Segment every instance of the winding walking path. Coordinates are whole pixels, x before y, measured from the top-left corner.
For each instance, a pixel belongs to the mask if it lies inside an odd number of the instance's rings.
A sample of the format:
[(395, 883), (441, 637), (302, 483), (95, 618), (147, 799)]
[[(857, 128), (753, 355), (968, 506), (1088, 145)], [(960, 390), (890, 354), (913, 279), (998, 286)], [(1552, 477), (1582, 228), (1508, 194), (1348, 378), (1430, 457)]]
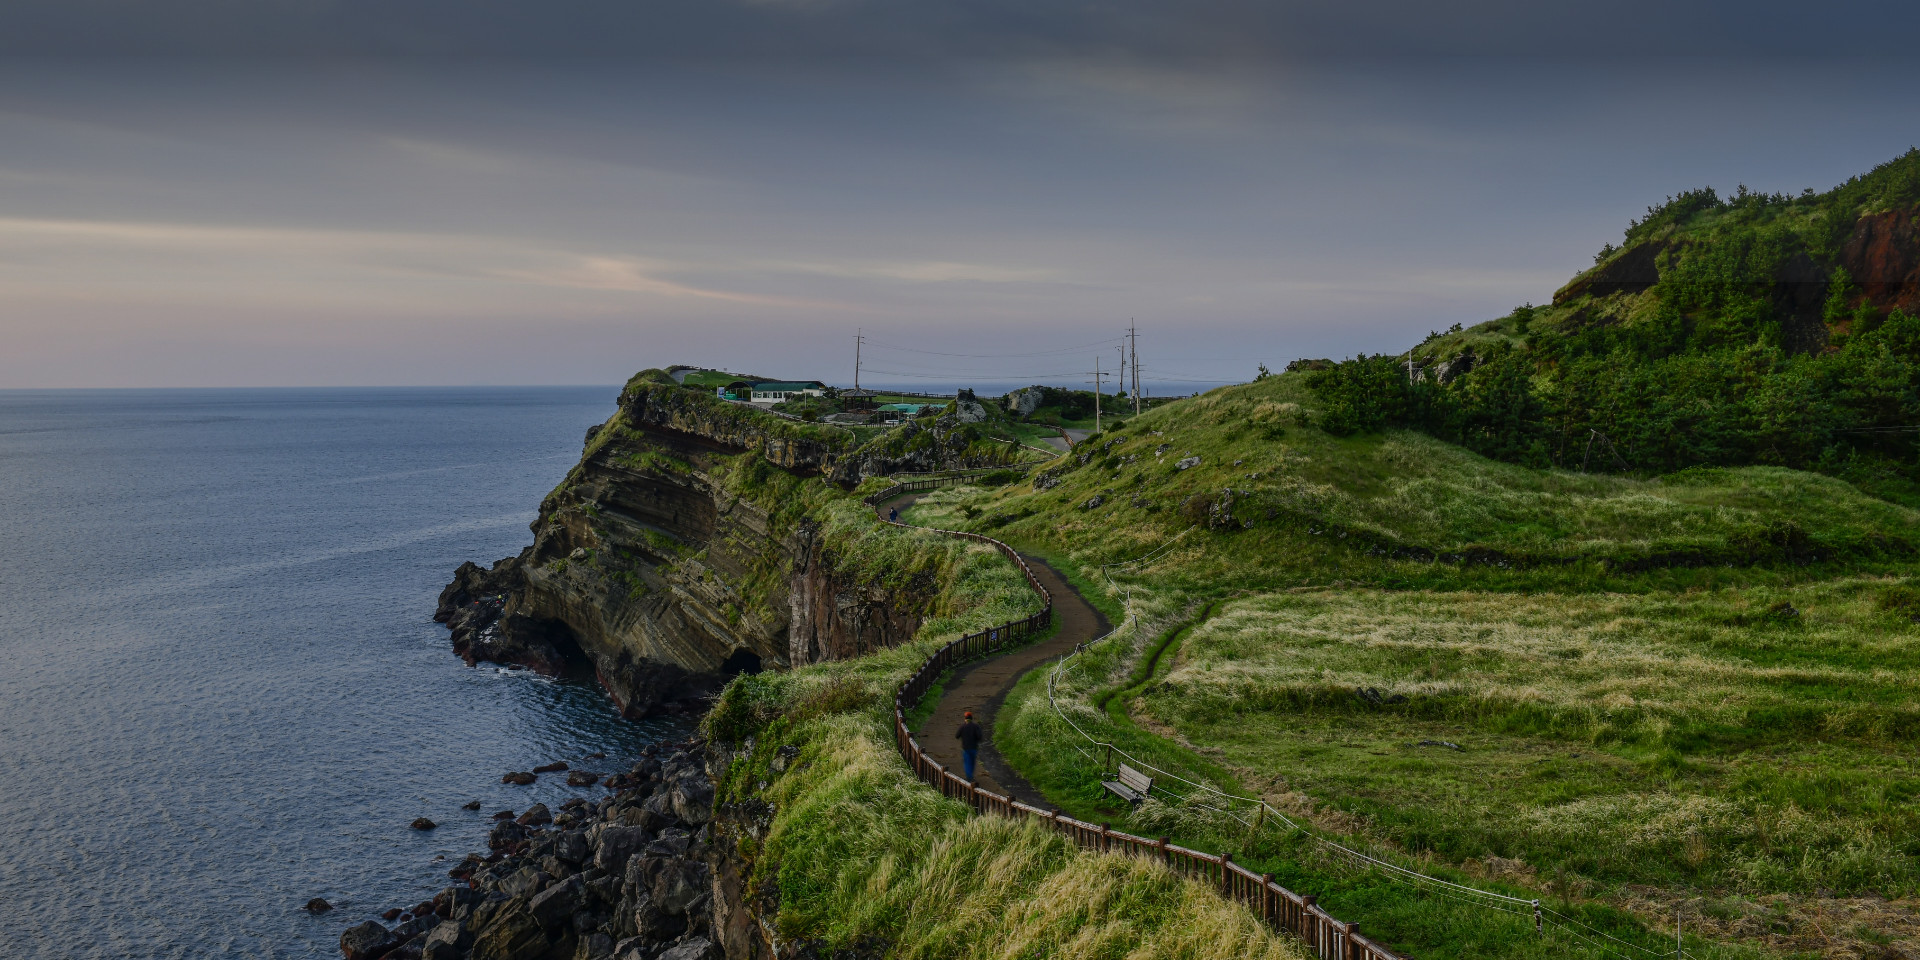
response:
[[(1040, 793), (1010, 768), (993, 743), (994, 723), (1008, 693), (1025, 673), (1042, 663), (1070, 652), (1077, 644), (1105, 634), (1110, 629), (1107, 619), (1045, 562), (1024, 552), (1022, 556), (1053, 598), (1056, 633), (1044, 641), (1000, 655), (968, 663), (954, 670), (932, 715), (913, 733), (929, 756), (956, 771), (963, 769), (961, 751), (955, 735), (969, 709), (988, 736), (980, 750), (976, 782), (981, 786), (1036, 806), (1046, 805)], [(878, 504), (875, 508), (883, 518), (892, 509), (907, 510), (921, 494), (906, 494)]]

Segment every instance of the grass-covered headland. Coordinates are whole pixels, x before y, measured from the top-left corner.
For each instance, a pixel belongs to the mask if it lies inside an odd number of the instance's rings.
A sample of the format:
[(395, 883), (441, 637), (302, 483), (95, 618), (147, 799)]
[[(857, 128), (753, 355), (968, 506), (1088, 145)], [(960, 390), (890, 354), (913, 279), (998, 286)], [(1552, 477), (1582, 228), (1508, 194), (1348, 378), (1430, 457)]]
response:
[[(1433, 336), (1406, 355), (1297, 363), (1289, 372), (1149, 409), (1007, 484), (938, 491), (912, 508), (912, 521), (985, 533), (1047, 558), (1123, 628), (1060, 672), (1059, 707), (1096, 738), (1161, 768), (1267, 804), (1306, 829), (1224, 816), (1171, 793), (1130, 809), (1101, 788), (1102, 766), (1047, 698), (1044, 671), (1026, 676), (1001, 712), (993, 739), (1015, 769), (1070, 815), (1212, 851), (1266, 872), (1386, 943), (1419, 957), (1672, 957), (1678, 915), (1687, 957), (1890, 957), (1920, 954), (1920, 445), (1920, 267), (1920, 154), (1910, 154), (1824, 194), (1685, 193), (1651, 210), (1546, 304)], [(769, 799), (774, 823), (752, 858), (786, 933), (848, 945), (878, 936), (899, 956), (1233, 956), (1293, 950), (1242, 911), (1143, 862), (1091, 856), (1027, 825), (969, 817), (915, 781), (891, 748), (889, 694), (931, 650), (960, 631), (1027, 613), (1016, 572), (986, 551), (933, 540), (910, 551), (846, 552), (938, 566), (949, 607), (910, 645), (857, 660), (735, 680), (707, 722), (713, 736), (739, 750), (722, 797)], [(1350, 862), (1321, 841), (1337, 842), (1423, 875), (1542, 904), (1548, 925)], [(844, 511), (841, 536), (923, 537), (874, 528)], [(773, 772), (785, 746), (799, 748), (795, 772)], [(1151, 563), (1111, 566), (1165, 548)]]
[[(1655, 210), (1546, 306), (1432, 338), (1407, 356), (1315, 363), (1151, 411), (1002, 489), (948, 491), (921, 501), (913, 520), (982, 531), (1051, 558), (1120, 622), (1124, 595), (1138, 620), (1060, 675), (1063, 707), (1080, 726), (1159, 767), (1265, 802), (1323, 836), (1430, 875), (1531, 900), (1578, 922), (1536, 938), (1531, 916), (1498, 914), (1355, 867), (1299, 834), (1241, 823), (1176, 799), (1118, 808), (1032, 674), (1002, 711), (997, 739), (1016, 767), (1069, 813), (1236, 854), (1418, 957), (1673, 955), (1676, 912), (1689, 956), (1903, 956), (1920, 949), (1920, 690), (1920, 512), (1914, 511), (1912, 425), (1920, 417), (1920, 339), (1909, 335), (1917, 292), (1879, 275), (1920, 258), (1920, 243), (1895, 228), (1920, 214), (1912, 154), (1831, 192), (1794, 198), (1689, 194)], [(1165, 555), (1142, 567), (1106, 567), (1171, 544)]]

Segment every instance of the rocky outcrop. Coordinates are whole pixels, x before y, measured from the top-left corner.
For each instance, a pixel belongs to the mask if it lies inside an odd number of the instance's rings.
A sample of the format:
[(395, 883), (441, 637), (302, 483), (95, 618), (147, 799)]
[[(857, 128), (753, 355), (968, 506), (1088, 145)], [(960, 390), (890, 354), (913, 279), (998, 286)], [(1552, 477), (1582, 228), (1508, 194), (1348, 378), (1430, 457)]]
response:
[(640, 762), (604, 781), (611, 792), (597, 799), (579, 795), (564, 802), (556, 816), (539, 806), (515, 819), (508, 810), (498, 817), (488, 839), (489, 854), (471, 854), (448, 873), (455, 881), (430, 901), (390, 915), (394, 928), (369, 919), (342, 934), (341, 954), (350, 960), (710, 960), (772, 957), (771, 940), (755, 909), (763, 907), (770, 919), (776, 901), (751, 902), (744, 887), (751, 867), (741, 859), (739, 813), (724, 826), (715, 824), (713, 771), (701, 742), (649, 747)]
[(1661, 242), (1646, 242), (1632, 247), (1577, 277), (1553, 295), (1553, 303), (1560, 304), (1582, 295), (1606, 296), (1616, 293), (1637, 293), (1652, 288), (1659, 280), (1658, 257), (1668, 246)]
[(1907, 209), (1863, 216), (1855, 224), (1841, 251), (1841, 265), (1859, 286), (1866, 301), (1881, 309), (1901, 308), (1909, 312), (1920, 312), (1920, 210)]
[(849, 579), (815, 523), (774, 499), (750, 496), (769, 469), (842, 483), (893, 471), (992, 465), (1007, 458), (1006, 450), (974, 450), (957, 430), (908, 424), (884, 443), (856, 449), (832, 429), (789, 422), (685, 388), (643, 383), (624, 392), (616, 416), (589, 433), (583, 460), (541, 505), (531, 547), (488, 568), (465, 563), (441, 595), (436, 618), (450, 627), (456, 652), (466, 659), (518, 665), (554, 676), (570, 670), (590, 671), (629, 716), (683, 710), (712, 694), (729, 675), (857, 655), (909, 640), (937, 597), (933, 582), (914, 582), (883, 588)]
[[(1814, 254), (1805, 249), (1788, 252), (1774, 267), (1766, 290), (1781, 325), (1781, 345), (1791, 353), (1812, 353), (1827, 347), (1831, 334), (1825, 313), (1834, 268), (1841, 270), (1858, 288), (1847, 307), (1867, 306), (1883, 314), (1895, 308), (1920, 313), (1920, 209), (1897, 209), (1858, 217), (1836, 253)], [(1660, 280), (1662, 260), (1683, 255), (1688, 242), (1647, 241), (1631, 247), (1575, 278), (1553, 295), (1555, 305), (1564, 304), (1583, 296), (1604, 297), (1617, 293), (1635, 294), (1653, 288)], [(1609, 317), (1604, 309), (1594, 316)]]

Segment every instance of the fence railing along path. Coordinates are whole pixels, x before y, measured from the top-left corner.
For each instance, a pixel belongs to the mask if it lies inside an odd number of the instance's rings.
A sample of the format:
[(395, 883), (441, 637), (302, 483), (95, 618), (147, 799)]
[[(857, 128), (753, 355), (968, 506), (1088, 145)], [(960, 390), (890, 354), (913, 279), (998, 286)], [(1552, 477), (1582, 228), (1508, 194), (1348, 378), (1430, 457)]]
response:
[[(965, 803), (978, 813), (1038, 821), (1085, 848), (1105, 852), (1122, 852), (1161, 860), (1177, 873), (1211, 885), (1223, 895), (1246, 904), (1270, 926), (1298, 937), (1322, 960), (1402, 960), (1406, 957), (1362, 935), (1353, 924), (1337, 920), (1318, 906), (1314, 897), (1297, 894), (1275, 882), (1269, 874), (1256, 874), (1236, 863), (1226, 854), (1211, 854), (1170, 843), (1169, 837), (1149, 838), (1112, 830), (1109, 824), (1095, 824), (1037, 807), (977, 786), (929, 756), (908, 730), (905, 711), (924, 697), (941, 675), (953, 666), (1021, 645), (1047, 629), (1053, 621), (1053, 599), (1018, 552), (998, 540), (969, 532), (913, 527), (991, 545), (1015, 563), (1041, 601), (1041, 609), (1032, 615), (961, 637), (940, 648), (895, 692), (894, 727), (897, 748), (916, 776), (948, 797)], [(904, 494), (966, 480), (963, 475), (900, 482), (865, 499), (873, 507)]]

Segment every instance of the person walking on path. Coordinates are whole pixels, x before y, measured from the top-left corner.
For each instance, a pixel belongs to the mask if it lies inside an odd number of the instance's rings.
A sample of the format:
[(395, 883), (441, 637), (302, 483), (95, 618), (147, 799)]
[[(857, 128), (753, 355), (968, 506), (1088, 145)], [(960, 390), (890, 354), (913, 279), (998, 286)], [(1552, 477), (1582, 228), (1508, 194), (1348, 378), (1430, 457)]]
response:
[(980, 727), (974, 722), (971, 710), (964, 713), (965, 721), (956, 734), (961, 743), (965, 777), (970, 782), (974, 781), (977, 755), (982, 733)]
[(899, 519), (899, 513), (897, 508), (895, 508), (890, 510), (889, 517), (888, 516), (889, 521), (897, 523)]

